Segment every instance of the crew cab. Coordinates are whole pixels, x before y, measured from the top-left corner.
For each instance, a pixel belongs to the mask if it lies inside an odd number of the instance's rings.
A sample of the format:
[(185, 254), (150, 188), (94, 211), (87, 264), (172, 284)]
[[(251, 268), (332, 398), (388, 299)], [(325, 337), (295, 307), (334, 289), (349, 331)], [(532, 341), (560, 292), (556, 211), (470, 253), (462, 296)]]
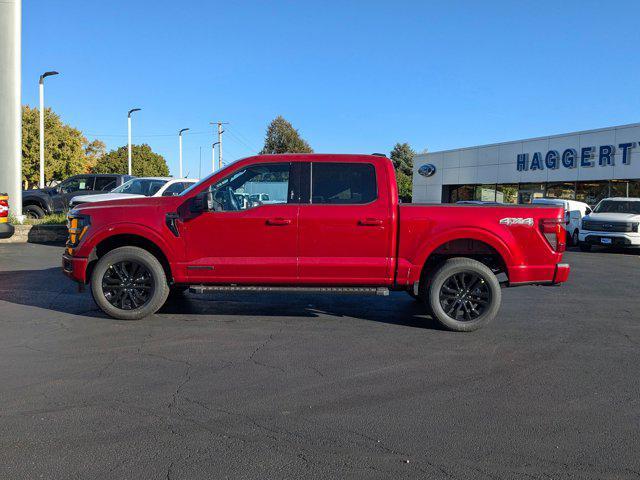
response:
[(589, 251), (593, 245), (628, 247), (640, 247), (640, 198), (615, 197), (602, 199), (590, 213), (582, 219), (582, 228), (579, 235), (579, 246), (582, 251)]
[[(61, 262), (64, 272), (82, 285), (89, 283), (95, 301), (106, 314), (119, 319), (140, 319), (159, 310), (172, 290), (179, 291), (188, 288), (194, 293), (229, 291), (321, 292), (388, 295), (391, 290), (405, 291), (424, 303), (426, 311), (450, 330), (465, 331), (475, 330), (496, 316), (501, 302), (501, 287), (529, 284), (552, 285), (567, 281), (570, 266), (561, 261), (565, 247), (564, 212), (561, 207), (436, 205), (400, 204), (393, 166), (388, 158), (376, 155), (285, 154), (252, 156), (230, 164), (175, 197), (139, 198), (82, 205), (69, 213), (69, 239)], [(269, 203), (239, 202), (235, 192), (269, 192)]]
[(132, 176), (120, 174), (83, 174), (70, 177), (54, 187), (46, 187), (42, 189), (23, 190), (22, 198), (23, 212), (29, 218), (39, 219), (48, 214), (63, 212), (67, 210), (71, 198), (76, 196), (106, 194), (115, 188), (130, 180)]

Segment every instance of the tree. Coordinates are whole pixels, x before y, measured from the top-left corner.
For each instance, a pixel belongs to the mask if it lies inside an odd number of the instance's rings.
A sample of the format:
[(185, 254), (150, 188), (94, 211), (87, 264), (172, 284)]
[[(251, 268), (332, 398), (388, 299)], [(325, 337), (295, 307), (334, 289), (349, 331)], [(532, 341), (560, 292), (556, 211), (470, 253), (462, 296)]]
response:
[(410, 146), (408, 143), (396, 143), (396, 144), (390, 154), (390, 157), (395, 169), (398, 187), (399, 197), (403, 202), (411, 202), (412, 198), (412, 185), (413, 163), (413, 159), (416, 153)]
[(270, 124), (267, 129), (264, 146), (260, 154), (304, 153), (313, 153), (313, 150), (305, 140), (301, 138), (299, 132), (285, 119), (281, 116), (277, 116)]
[(396, 144), (390, 154), (390, 156), (396, 172), (401, 172), (408, 176), (412, 176), (413, 168), (413, 159), (416, 153), (410, 146), (408, 143), (396, 143)]
[[(151, 147), (145, 143), (141, 145), (132, 145), (132, 174), (136, 176), (169, 176), (169, 170), (166, 161), (163, 156), (152, 151)], [(128, 170), (128, 150), (126, 145), (107, 152), (101, 159), (92, 169), (92, 173), (113, 173), (126, 174)]]
[(106, 147), (105, 143), (100, 140), (96, 139), (86, 145), (84, 149), (85, 153), (85, 174), (93, 171), (96, 166), (102, 159), (106, 153)]
[[(55, 180), (59, 181), (75, 174), (83, 173), (85, 166), (85, 154), (84, 147), (87, 141), (80, 131), (63, 123), (58, 115), (53, 112), (50, 108), (46, 108), (44, 113), (45, 135), (45, 178), (48, 184)], [(39, 179), (39, 110), (25, 105), (22, 109), (22, 178), (27, 187), (37, 186)]]

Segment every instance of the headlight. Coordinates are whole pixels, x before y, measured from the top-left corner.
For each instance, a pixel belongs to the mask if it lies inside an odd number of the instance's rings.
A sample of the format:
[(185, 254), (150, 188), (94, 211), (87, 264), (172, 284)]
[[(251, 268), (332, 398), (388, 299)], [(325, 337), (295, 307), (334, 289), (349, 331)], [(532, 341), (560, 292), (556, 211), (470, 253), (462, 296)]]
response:
[(75, 210), (72, 210), (67, 217), (67, 225), (69, 234), (66, 246), (67, 246), (67, 253), (72, 254), (71, 250), (77, 246), (89, 227), (90, 223), (90, 217), (87, 215), (78, 214)]

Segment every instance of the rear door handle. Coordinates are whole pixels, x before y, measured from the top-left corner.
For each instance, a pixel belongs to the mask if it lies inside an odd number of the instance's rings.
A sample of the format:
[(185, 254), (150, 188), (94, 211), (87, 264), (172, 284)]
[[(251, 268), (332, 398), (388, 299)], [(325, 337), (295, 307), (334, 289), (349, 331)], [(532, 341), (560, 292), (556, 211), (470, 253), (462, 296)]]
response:
[(279, 217), (277, 218), (271, 218), (266, 221), (267, 225), (274, 226), (283, 226), (291, 224), (291, 219), (283, 218)]
[(361, 226), (379, 226), (383, 225), (383, 220), (374, 218), (366, 218), (364, 219), (360, 219), (357, 223)]

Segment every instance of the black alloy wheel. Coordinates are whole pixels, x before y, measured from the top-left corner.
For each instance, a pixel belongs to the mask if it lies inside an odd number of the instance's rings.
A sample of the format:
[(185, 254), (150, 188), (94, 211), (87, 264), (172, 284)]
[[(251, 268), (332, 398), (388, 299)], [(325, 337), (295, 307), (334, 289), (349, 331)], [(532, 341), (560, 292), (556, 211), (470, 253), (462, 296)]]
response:
[(140, 308), (147, 304), (153, 295), (154, 289), (154, 279), (149, 269), (141, 263), (131, 260), (127, 261), (125, 260), (110, 265), (105, 272), (102, 279), (102, 289), (104, 296), (109, 303), (120, 310), (132, 310)]
[(462, 271), (453, 274), (445, 280), (440, 289), (439, 296), (440, 304), (447, 316), (457, 321), (473, 321), (480, 317), (484, 314), (491, 302), (491, 292), (488, 285), (482, 277), (474, 272)]

